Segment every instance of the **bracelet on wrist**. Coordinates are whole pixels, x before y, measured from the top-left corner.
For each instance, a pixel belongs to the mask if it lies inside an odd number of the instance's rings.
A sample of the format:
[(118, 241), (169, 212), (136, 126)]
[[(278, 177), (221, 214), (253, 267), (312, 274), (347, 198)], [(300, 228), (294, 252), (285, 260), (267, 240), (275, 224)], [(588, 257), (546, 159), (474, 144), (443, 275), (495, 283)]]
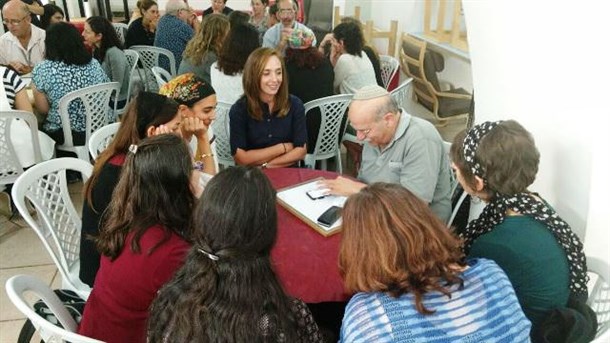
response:
[(201, 156), (200, 156), (202, 160), (207, 157), (212, 157), (215, 155), (212, 153), (203, 153), (205, 154), (201, 154)]

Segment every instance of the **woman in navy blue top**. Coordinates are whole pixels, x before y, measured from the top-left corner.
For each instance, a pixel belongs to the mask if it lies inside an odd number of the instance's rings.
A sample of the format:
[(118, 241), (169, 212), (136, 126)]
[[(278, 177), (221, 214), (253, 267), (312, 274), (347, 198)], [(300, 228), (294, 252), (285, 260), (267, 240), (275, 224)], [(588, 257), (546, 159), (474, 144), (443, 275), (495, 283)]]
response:
[(236, 163), (240, 165), (252, 165), (270, 168), (288, 167), (294, 165), (305, 157), (307, 137), (304, 109), (302, 101), (295, 96), (289, 95), (287, 79), (283, 79), (286, 72), (282, 57), (276, 50), (268, 48), (260, 48), (251, 53), (244, 68), (243, 79), (244, 95), (230, 109), (230, 136), (231, 150)]

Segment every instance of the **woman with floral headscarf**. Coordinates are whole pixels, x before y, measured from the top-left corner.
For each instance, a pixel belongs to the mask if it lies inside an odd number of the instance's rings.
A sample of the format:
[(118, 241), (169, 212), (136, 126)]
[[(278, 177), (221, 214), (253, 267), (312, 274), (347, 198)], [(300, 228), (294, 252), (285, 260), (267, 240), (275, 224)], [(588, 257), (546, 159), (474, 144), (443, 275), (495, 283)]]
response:
[(488, 203), (479, 218), (470, 222), (461, 237), (464, 241), (464, 252), (471, 257), (481, 257), (493, 260), (505, 271), (512, 283), (525, 314), (532, 323), (532, 338), (553, 309), (566, 308), (569, 299), (587, 299), (587, 266), (582, 243), (569, 226), (540, 195), (527, 189), (534, 182), (538, 169), (540, 156), (531, 134), (516, 121), (509, 121), (486, 122), (456, 136), (451, 149), (453, 165), (460, 183), (466, 192)]
[(196, 164), (196, 168), (208, 174), (212, 175), (216, 173), (217, 167), (214, 151), (212, 144), (214, 140), (210, 125), (215, 118), (215, 110), (217, 103), (215, 91), (213, 87), (207, 82), (191, 73), (180, 75), (171, 80), (160, 89), (159, 93), (168, 97), (174, 100), (179, 104), (178, 109), (178, 114), (182, 120), (181, 129), (182, 135), (187, 142), (191, 142), (195, 137), (196, 141), (196, 150), (194, 154), (194, 159)]

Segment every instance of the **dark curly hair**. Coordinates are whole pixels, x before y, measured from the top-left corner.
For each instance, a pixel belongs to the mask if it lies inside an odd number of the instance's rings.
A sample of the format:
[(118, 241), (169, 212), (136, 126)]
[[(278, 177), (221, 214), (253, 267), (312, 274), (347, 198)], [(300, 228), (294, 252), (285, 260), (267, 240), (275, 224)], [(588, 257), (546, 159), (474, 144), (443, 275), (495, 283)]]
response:
[(70, 65), (86, 65), (91, 61), (92, 57), (85, 47), (83, 40), (77, 28), (71, 24), (64, 22), (61, 22), (50, 25), (46, 32), (45, 43), (45, 58), (49, 60), (63, 62)]
[(40, 16), (40, 18), (41, 28), (46, 30), (49, 26), (51, 24), (50, 21), (53, 16), (56, 13), (61, 13), (62, 16), (66, 16), (65, 15), (63, 11), (60, 7), (53, 4), (47, 4), (43, 6), (44, 12), (42, 16)]
[(364, 39), (362, 31), (358, 24), (354, 22), (346, 22), (338, 25), (333, 29), (333, 33), (334, 37), (337, 41), (343, 41), (345, 51), (350, 54), (360, 57), (362, 56), (362, 52), (364, 45)]
[(102, 34), (102, 39), (100, 43), (100, 48), (94, 50), (94, 56), (98, 61), (103, 62), (107, 50), (113, 47), (116, 47), (123, 51), (123, 46), (112, 24), (109, 20), (104, 17), (98, 16), (93, 16), (85, 20), (95, 34)]
[(250, 24), (239, 24), (241, 25), (232, 26), (224, 43), (218, 57), (218, 69), (227, 75), (234, 75), (243, 71), (246, 62), (251, 52), (260, 47), (258, 32), (254, 26)]

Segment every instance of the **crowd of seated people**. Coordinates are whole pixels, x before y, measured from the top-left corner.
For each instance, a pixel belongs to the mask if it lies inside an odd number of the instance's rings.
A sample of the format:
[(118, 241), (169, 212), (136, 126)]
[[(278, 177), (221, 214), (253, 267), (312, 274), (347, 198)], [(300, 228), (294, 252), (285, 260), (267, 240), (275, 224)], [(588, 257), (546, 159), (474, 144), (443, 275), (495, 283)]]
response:
[[(364, 39), (361, 23), (347, 17), (317, 45), (314, 33), (298, 19), (303, 3), (291, 0), (251, 0), (251, 14), (226, 7), (227, 0), (213, 0), (202, 16), (184, 0), (168, 0), (162, 17), (154, 0), (138, 0), (123, 45), (108, 19), (97, 16), (87, 18), (81, 35), (76, 27), (63, 21), (62, 9), (10, 0), (3, 7), (3, 23), (10, 29), (0, 38), (1, 110), (36, 111), (41, 119), (40, 138), (44, 159), (52, 158), (54, 146), (65, 141), (57, 104), (66, 93), (113, 80), (122, 84), (116, 99), (127, 104), (118, 129), (111, 143), (95, 160), (92, 175), (85, 184), (80, 249), (80, 279), (92, 287), (78, 331), (84, 335), (109, 342), (240, 341), (316, 342), (423, 341), (453, 341), (546, 342), (558, 312), (580, 320), (587, 295), (586, 261), (581, 240), (541, 196), (529, 190), (536, 177), (540, 157), (531, 134), (516, 121), (484, 122), (455, 137), (449, 157), (436, 127), (401, 108), (380, 83), (379, 57)], [(299, 168), (307, 153), (311, 153), (320, 128), (320, 112), (305, 114), (305, 103), (336, 94), (353, 94), (346, 117), (363, 151), (356, 177), (340, 176), (319, 182), (328, 194), (349, 197), (343, 209), (343, 225), (338, 267), (350, 294), (340, 330), (328, 333), (304, 302), (286, 293), (273, 269), (270, 254), (278, 233), (274, 191), (264, 173), (264, 168)], [(175, 56), (177, 74), (156, 92), (139, 91), (127, 98), (131, 77), (124, 50), (137, 44), (164, 47)], [(458, 234), (445, 226), (451, 212), (452, 170), (465, 191), (487, 202), (483, 213)], [(212, 125), (218, 100), (229, 104), (229, 144), (236, 166), (218, 170)], [(85, 117), (82, 103), (70, 105), (70, 126), (76, 145), (85, 145)], [(31, 73), (32, 101), (20, 75)], [(30, 155), (21, 153), (24, 168), (35, 164)], [(32, 142), (12, 142), (29, 152)], [(44, 30), (32, 24), (37, 12)], [(210, 177), (204, 190), (201, 183), (205, 173)], [(15, 133), (29, 130), (20, 123)]]

